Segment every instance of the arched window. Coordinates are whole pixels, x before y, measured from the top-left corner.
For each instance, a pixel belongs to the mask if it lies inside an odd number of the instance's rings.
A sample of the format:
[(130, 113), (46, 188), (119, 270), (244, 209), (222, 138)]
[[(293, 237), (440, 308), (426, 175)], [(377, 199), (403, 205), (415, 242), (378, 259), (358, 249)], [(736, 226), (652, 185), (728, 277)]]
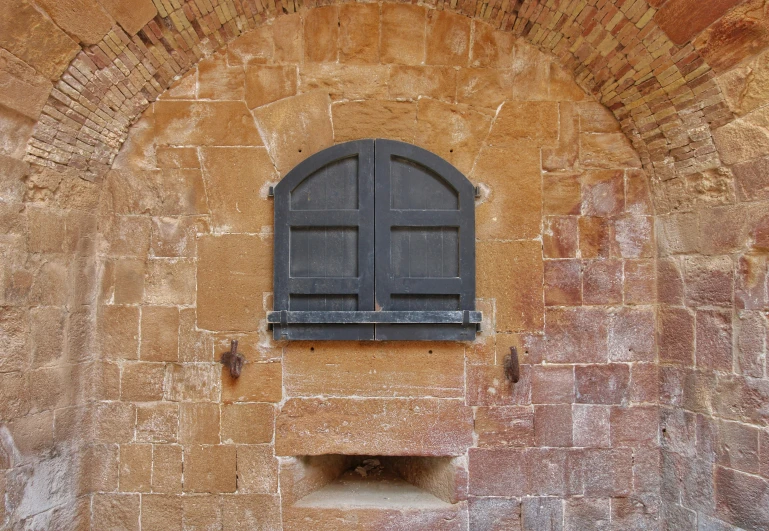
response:
[(380, 139), (348, 142), (327, 149), (306, 159), (285, 176), (274, 189), (275, 213), (274, 310), (267, 315), (276, 339), (351, 340), (473, 340), (482, 317), (475, 309), (475, 262), (474, 187), (460, 172), (440, 157), (410, 144)]

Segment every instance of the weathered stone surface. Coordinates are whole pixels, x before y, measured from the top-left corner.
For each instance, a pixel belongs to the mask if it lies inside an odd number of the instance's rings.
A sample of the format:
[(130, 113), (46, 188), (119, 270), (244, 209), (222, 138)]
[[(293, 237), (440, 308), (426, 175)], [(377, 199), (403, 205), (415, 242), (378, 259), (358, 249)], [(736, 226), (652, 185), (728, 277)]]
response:
[(52, 83), (43, 76), (37, 73), (34, 69), (5, 50), (0, 49), (0, 94), (0, 103), (36, 121), (52, 89)]
[(581, 133), (580, 138), (580, 162), (586, 167), (609, 168), (641, 168), (641, 162), (625, 135), (621, 133)]
[(615, 170), (606, 171), (588, 171), (583, 174), (582, 181), (582, 204), (581, 213), (586, 216), (613, 217), (621, 213), (624, 209), (624, 172)]
[(469, 405), (494, 407), (499, 406), (527, 406), (531, 404), (531, 371), (529, 365), (521, 365), (520, 370), (520, 379), (513, 387), (504, 374), (504, 365), (469, 365), (466, 370), (467, 376), (466, 386), (467, 392), (466, 400)]
[(722, 16), (731, 8), (740, 3), (738, 0), (709, 0), (705, 2), (699, 2), (691, 0), (675, 0), (666, 2), (654, 16), (654, 20), (673, 42), (679, 45), (683, 45)]
[(34, 124), (34, 120), (10, 108), (0, 105), (0, 155), (9, 157), (20, 160), (23, 158), (27, 142), (32, 132)]
[(553, 148), (544, 148), (542, 155), (542, 167), (544, 171), (568, 171), (573, 170), (578, 160), (579, 154), (579, 117), (576, 106), (570, 102), (559, 103), (559, 118), (560, 122), (558, 142)]
[(499, 105), (511, 99), (514, 75), (512, 71), (483, 68), (460, 68), (457, 72), (457, 102), (496, 111)]
[(769, 131), (760, 125), (764, 122), (766, 115), (759, 109), (741, 119), (736, 120), (716, 129), (713, 133), (714, 141), (722, 161), (726, 164), (735, 164), (762, 156), (769, 150)]
[(199, 239), (199, 258), (197, 279), (199, 288), (198, 297), (198, 326), (203, 329), (242, 331), (257, 330), (266, 317), (264, 313), (261, 293), (272, 291), (272, 238), (264, 236), (230, 235), (204, 236)]
[(150, 306), (142, 307), (140, 359), (147, 361), (178, 361), (179, 312), (175, 307)]
[(338, 55), (339, 24), (339, 6), (324, 6), (308, 11), (304, 18), (304, 53), (305, 61), (312, 62), (336, 62)]
[[(464, 361), (463, 350), (456, 345), (423, 345), (419, 343), (398, 342), (382, 344), (321, 342), (316, 343), (292, 342), (284, 352), (284, 386), (289, 397), (326, 395), (331, 396), (408, 397), (432, 396), (438, 398), (459, 398), (464, 396)], [(338, 357), (341, 351), (347, 352), (343, 358)]]
[(682, 308), (662, 307), (658, 314), (658, 335), (660, 360), (670, 361), (683, 364), (685, 366), (692, 366), (694, 353), (694, 317), (688, 310)]
[(78, 44), (67, 35), (31, 3), (26, 0), (10, 0), (3, 8), (0, 18), (0, 46), (28, 64), (52, 81), (56, 81), (72, 59), (80, 50)]
[(528, 103), (516, 102), (506, 102), (502, 107), (497, 116), (487, 141), (488, 145), (502, 147), (520, 144), (520, 140), (524, 140), (542, 145), (549, 145), (556, 141), (558, 136), (558, 127), (559, 117), (557, 104), (549, 102), (532, 102)]
[(727, 371), (731, 371), (733, 365), (732, 354), (732, 317), (731, 312), (719, 310), (698, 310), (696, 316), (696, 365), (699, 367)]
[(387, 82), (390, 98), (401, 100), (406, 99), (415, 100), (421, 97), (426, 97), (451, 102), (455, 99), (457, 80), (457, 74), (455, 70), (449, 67), (439, 66), (410, 66), (392, 65), (389, 69), (389, 75)]
[(417, 105), (413, 102), (402, 102), (380, 101), (359, 101), (335, 103), (331, 108), (334, 132), (334, 140), (338, 143), (365, 138), (386, 138), (413, 143), (415, 131), (417, 124)]
[[(227, 47), (227, 63), (231, 66), (244, 66), (248, 67), (257, 64), (269, 63), (273, 59), (274, 47), (273, 39), (286, 38), (289, 36), (282, 36), (278, 37), (276, 29), (265, 24), (244, 33), (238, 38), (232, 41)], [(289, 21), (289, 25), (295, 32), (298, 28), (292, 27)], [(275, 60), (283, 60), (283, 57), (276, 57)], [(301, 35), (296, 36), (301, 40)], [(235, 78), (240, 77), (236, 73)], [(274, 23), (277, 24), (278, 20)]]
[(393, 507), (360, 507), (342, 508), (299, 504), (289, 508), (284, 512), (283, 521), (284, 528), (288, 531), (297, 531), (308, 528), (319, 531), (375, 531), (379, 529), (407, 529), (417, 531), (461, 531), (466, 525), (466, 517), (464, 511), (464, 504), (420, 507), (417, 509)]
[(336, 453), (370, 455), (460, 455), (472, 444), (472, 410), (456, 400), (418, 399), (372, 399), (364, 401), (351, 399), (333, 398), (329, 399), (290, 399), (283, 405), (276, 422), (276, 445), (275, 450), (278, 455), (319, 455)]
[(252, 404), (244, 404), (236, 403), (222, 405), (221, 422), (221, 439), (224, 444), (258, 444), (272, 442), (274, 429), (275, 407), (271, 404), (256, 403)]
[(278, 100), (295, 95), (297, 91), (297, 69), (293, 66), (285, 66), (248, 64), (245, 71), (245, 93), (246, 103), (249, 108), (259, 107)]
[(195, 445), (184, 449), (184, 492), (215, 493), (234, 492), (236, 488), (236, 447), (224, 445), (206, 446)]
[(686, 303), (692, 306), (703, 305), (728, 306), (731, 302), (733, 290), (733, 274), (734, 264), (730, 257), (690, 257), (685, 260)]
[(545, 261), (544, 275), (545, 305), (552, 306), (578, 305), (582, 303), (582, 266), (579, 260), (549, 260)]
[(141, 511), (141, 527), (142, 531), (182, 531), (182, 498), (178, 496), (152, 494), (142, 496)]
[(502, 31), (495, 29), (490, 25), (477, 21), (473, 21), (473, 38), (471, 46), (470, 59), (470, 66), (488, 68), (510, 68), (513, 62), (515, 38), (512, 33)]
[(547, 258), (575, 258), (579, 247), (578, 236), (578, 219), (574, 217), (560, 216), (547, 216), (544, 221), (544, 230), (542, 235), (544, 256)]
[(120, 486), (119, 488), (120, 492), (149, 492), (151, 487), (152, 463), (152, 446), (148, 444), (129, 444), (120, 446), (120, 469), (119, 474)]
[(245, 445), (237, 447), (238, 491), (245, 493), (277, 493), (278, 485), (278, 459), (274, 457), (271, 445)]
[(475, 432), (478, 437), (478, 447), (483, 448), (526, 447), (534, 444), (534, 414), (531, 407), (508, 406), (506, 407), (477, 407), (475, 418)]
[(197, 403), (180, 403), (179, 430), (179, 442), (186, 445), (195, 444), (220, 444), (220, 409), (218, 404), (212, 403), (199, 402)]
[(283, 394), (282, 377), (282, 363), (249, 363), (243, 370), (240, 377), (235, 379), (229, 375), (229, 371), (226, 367), (222, 367), (222, 401), (227, 402), (280, 402)]
[(610, 410), (609, 406), (578, 404), (574, 404), (572, 413), (573, 427), (573, 439), (574, 445), (578, 447), (597, 448), (606, 448), (611, 446), (611, 437)]
[(272, 103), (256, 109), (254, 114), (269, 153), (282, 177), (299, 162), (333, 143), (333, 133), (330, 115), (330, 101), (328, 95), (319, 90)]
[(95, 494), (92, 501), (91, 522), (94, 527), (106, 529), (113, 529), (117, 531), (137, 531), (141, 528), (139, 527), (140, 505), (140, 498), (139, 494), (106, 494)]
[(169, 445), (155, 445), (153, 448), (153, 464), (154, 472), (152, 480), (152, 486), (153, 492), (160, 493), (182, 493), (182, 472), (183, 452), (181, 446)]
[(762, 1), (758, 0), (750, 0), (737, 6), (709, 27), (694, 40), (694, 45), (697, 50), (704, 58), (709, 66), (717, 72), (722, 72), (764, 49), (769, 45), (769, 20)]
[(603, 305), (618, 304), (622, 302), (622, 262), (619, 260), (591, 260), (583, 262), (583, 271), (582, 275), (583, 283), (583, 303), (586, 305)]
[(340, 62), (353, 63), (376, 63), (379, 59), (379, 30), (380, 26), (379, 13), (379, 6), (375, 4), (350, 4), (340, 6), (339, 11), (339, 58)]
[(204, 59), (198, 64), (197, 91), (197, 98), (209, 100), (243, 100), (245, 92), (245, 76), (243, 66), (229, 66), (225, 54), (216, 54), (208, 58)]
[(148, 261), (144, 297), (144, 302), (157, 305), (189, 305), (194, 304), (196, 297), (195, 263), (191, 260), (180, 258), (173, 258), (169, 259), (155, 259)]
[(133, 363), (124, 365), (121, 376), (121, 398), (126, 401), (138, 402), (143, 401), (155, 401), (162, 400), (164, 390), (165, 368), (164, 364), (146, 363)]
[(765, 87), (769, 81), (769, 52), (765, 51), (748, 62), (731, 69), (716, 78), (719, 86), (731, 110), (739, 117), (765, 104), (769, 98)]
[(243, 146), (261, 146), (262, 142), (256, 129), (253, 118), (243, 102), (225, 101), (195, 102), (167, 100), (156, 102), (154, 108), (156, 135), (156, 141), (160, 144), (189, 145)]
[(521, 527), (520, 500), (513, 498), (483, 497), (470, 497), (468, 501), (469, 509), (470, 529), (481, 529), (489, 531), (520, 531)]
[[(541, 201), (542, 179), (540, 171), (540, 153), (536, 146), (521, 142), (501, 148), (482, 148), (471, 174), (472, 181), (481, 187), (486, 196), (476, 207), (476, 223), (477, 239), (527, 239), (535, 237), (540, 231), (541, 217)], [(530, 198), (515, 209), (507, 208), (511, 201), (515, 201), (522, 196)]]
[(601, 363), (606, 361), (608, 355), (607, 336), (608, 316), (602, 309), (594, 308), (569, 308), (559, 309), (553, 308), (547, 310), (547, 314), (545, 330), (546, 338), (546, 351), (545, 358), (548, 362), (559, 363)]
[(381, 30), (383, 35), (387, 37), (382, 39), (381, 59), (382, 63), (390, 63), (414, 65), (422, 64), (425, 57), (426, 10), (423, 6), (411, 5), (407, 4), (403, 5), (384, 3), (382, 7)]
[(272, 201), (268, 199), (268, 190), (271, 183), (277, 182), (278, 177), (266, 150), (262, 148), (201, 148), (201, 157), (206, 188), (209, 192), (209, 202), (212, 214), (212, 229), (217, 232), (262, 232), (273, 224)]
[(276, 18), (272, 25), (274, 45), (274, 53), (273, 57), (275, 62), (299, 63), (303, 56), (303, 40), (301, 15), (297, 13), (281, 16)]
[(519, 241), (515, 242), (481, 242), (477, 246), (477, 293), (480, 297), (496, 299), (496, 327), (498, 332), (503, 331), (536, 330), (541, 328), (543, 323), (543, 299), (542, 290), (543, 268), (540, 242)]
[(149, 405), (141, 405), (137, 407), (136, 418), (136, 442), (161, 443), (176, 443), (178, 436), (179, 414), (178, 404), (160, 402)]
[(107, 178), (107, 191), (110, 195), (113, 210), (117, 214), (147, 214), (164, 216), (177, 215), (189, 215), (208, 212), (206, 192), (200, 170), (194, 169), (171, 169), (166, 170), (139, 171), (117, 170), (109, 172)]
[(97, 318), (97, 331), (100, 347), (100, 354), (105, 359), (138, 359), (139, 320), (139, 309), (135, 307), (109, 306), (101, 306)]
[(765, 526), (769, 519), (769, 486), (766, 480), (723, 467), (717, 466), (715, 470), (716, 514), (721, 518), (741, 528), (759, 528)]
[(561, 404), (557, 405), (534, 405), (535, 434), (535, 445), (542, 447), (568, 447), (572, 446), (572, 408), (571, 404)]
[(415, 143), (447, 160), (464, 174), (469, 174), (481, 148), (482, 139), (488, 132), (491, 121), (490, 117), (464, 106), (450, 104), (427, 98), (419, 99), (417, 114), (417, 127)]
[[(203, 233), (208, 232), (208, 224), (205, 218), (190, 216), (183, 217), (157, 217), (152, 219), (150, 251), (150, 256), (157, 257), (196, 257), (196, 237), (198, 232)], [(213, 189), (211, 202), (218, 198), (213, 197)]]
[(734, 165), (732, 169), (735, 179), (736, 187), (739, 199), (743, 201), (762, 200), (769, 199), (769, 157), (763, 157), (754, 160)]
[(113, 24), (113, 20), (95, 0), (68, 0), (64, 1), (42, 0), (38, 3), (59, 27), (85, 45), (96, 44), (109, 32)]
[(471, 21), (467, 17), (446, 11), (430, 10), (428, 13), (426, 54), (425, 63), (442, 65), (465, 66), (468, 60), (470, 45)]
[(130, 35), (134, 35), (148, 22), (154, 18), (157, 13), (157, 9), (151, 0), (137, 0), (129, 5), (119, 0), (98, 0), (105, 9), (123, 28)]

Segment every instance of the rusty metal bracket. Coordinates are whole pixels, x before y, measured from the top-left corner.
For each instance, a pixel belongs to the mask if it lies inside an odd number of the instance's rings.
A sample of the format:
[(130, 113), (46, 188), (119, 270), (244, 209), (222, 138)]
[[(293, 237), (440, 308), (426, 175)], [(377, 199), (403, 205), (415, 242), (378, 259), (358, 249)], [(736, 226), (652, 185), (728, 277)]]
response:
[(232, 378), (238, 378), (241, 373), (243, 365), (246, 362), (245, 357), (237, 352), (238, 344), (238, 340), (231, 340), (231, 350), (222, 354), (220, 362), (229, 368), (230, 374)]
[(506, 378), (513, 383), (517, 383), (520, 378), (520, 371), (518, 355), (516, 346), (512, 346), (510, 349), (510, 354), (507, 355), (504, 360), (504, 370)]

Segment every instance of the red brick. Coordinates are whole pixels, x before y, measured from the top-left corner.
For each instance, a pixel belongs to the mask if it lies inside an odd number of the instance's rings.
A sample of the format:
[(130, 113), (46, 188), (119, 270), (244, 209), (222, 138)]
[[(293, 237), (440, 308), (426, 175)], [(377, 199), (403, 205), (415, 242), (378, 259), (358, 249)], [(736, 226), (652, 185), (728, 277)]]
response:
[(478, 438), (477, 447), (484, 448), (524, 447), (533, 445), (534, 439), (534, 413), (530, 407), (514, 406), (500, 407), (477, 407), (475, 414), (475, 421), (474, 428)]
[(569, 404), (573, 403), (575, 395), (574, 384), (574, 368), (571, 366), (533, 365), (532, 368), (532, 403), (537, 404)]
[(604, 365), (575, 366), (576, 400), (579, 403), (598, 404), (619, 404), (624, 402), (627, 398), (629, 383), (629, 367), (625, 364), (608, 364)]
[(688, 367), (693, 366), (694, 344), (694, 316), (685, 308), (675, 308), (663, 306), (658, 310), (658, 333), (659, 357), (661, 361), (676, 362)]
[(538, 405), (534, 407), (535, 442), (537, 446), (562, 447), (570, 447), (572, 444), (572, 407), (569, 403), (560, 405)]
[(583, 280), (583, 302), (587, 305), (600, 305), (617, 304), (622, 302), (622, 261), (618, 260), (588, 260), (584, 261)]
[(696, 364), (698, 368), (719, 370), (730, 372), (732, 368), (732, 312), (717, 310), (698, 310), (696, 314)]

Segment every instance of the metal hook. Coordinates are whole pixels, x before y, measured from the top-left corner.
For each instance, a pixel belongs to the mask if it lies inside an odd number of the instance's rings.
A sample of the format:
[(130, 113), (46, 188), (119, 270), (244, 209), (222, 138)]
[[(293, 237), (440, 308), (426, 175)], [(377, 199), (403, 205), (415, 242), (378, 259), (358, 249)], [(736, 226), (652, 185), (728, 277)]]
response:
[(517, 383), (520, 378), (520, 371), (518, 355), (516, 346), (512, 346), (510, 349), (510, 354), (507, 355), (504, 360), (504, 370), (506, 378), (513, 383)]
[(230, 374), (232, 378), (238, 378), (241, 373), (243, 365), (246, 362), (245, 357), (237, 352), (238, 340), (231, 340), (231, 350), (222, 354), (220, 362), (229, 368)]

